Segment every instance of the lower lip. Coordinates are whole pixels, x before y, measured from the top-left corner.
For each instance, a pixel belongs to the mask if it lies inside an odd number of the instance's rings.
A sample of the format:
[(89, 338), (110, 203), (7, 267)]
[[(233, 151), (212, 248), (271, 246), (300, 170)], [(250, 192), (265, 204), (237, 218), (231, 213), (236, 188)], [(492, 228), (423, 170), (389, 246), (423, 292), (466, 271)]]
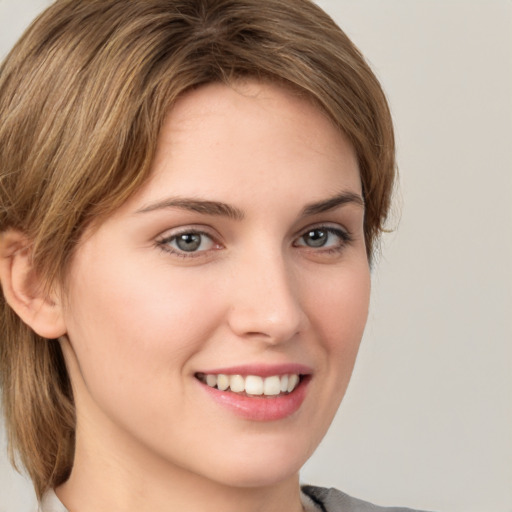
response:
[(233, 392), (219, 390), (211, 387), (199, 381), (198, 382), (213, 400), (222, 406), (230, 410), (242, 418), (254, 421), (274, 421), (284, 419), (290, 416), (299, 410), (305, 398), (310, 377), (308, 376), (302, 378), (300, 383), (294, 391), (290, 393), (273, 397), (241, 395)]

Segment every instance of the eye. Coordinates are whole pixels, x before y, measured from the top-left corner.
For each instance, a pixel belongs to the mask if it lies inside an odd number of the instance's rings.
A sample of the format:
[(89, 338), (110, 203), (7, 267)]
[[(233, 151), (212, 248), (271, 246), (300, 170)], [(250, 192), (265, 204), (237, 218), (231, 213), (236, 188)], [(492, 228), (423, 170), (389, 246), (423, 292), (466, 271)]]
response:
[(341, 250), (351, 239), (350, 235), (345, 231), (340, 228), (329, 226), (319, 226), (307, 230), (304, 234), (300, 236), (294, 244), (296, 246), (302, 246), (314, 249), (320, 249)]
[(168, 252), (185, 257), (211, 250), (219, 246), (208, 234), (200, 231), (192, 230), (188, 230), (167, 236), (157, 242), (162, 249)]

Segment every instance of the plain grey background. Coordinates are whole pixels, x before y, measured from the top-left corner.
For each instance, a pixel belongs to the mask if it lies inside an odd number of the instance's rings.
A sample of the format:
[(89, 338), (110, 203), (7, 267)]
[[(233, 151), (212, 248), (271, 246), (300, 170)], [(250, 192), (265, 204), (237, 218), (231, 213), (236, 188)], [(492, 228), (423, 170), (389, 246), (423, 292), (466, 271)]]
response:
[[(336, 487), (369, 501), (449, 512), (512, 512), (512, 28), (512, 2), (508, 0), (319, 0), (366, 55), (388, 94), (396, 125), (401, 182), (394, 224), (397, 230), (385, 238), (382, 257), (373, 273), (373, 294), (369, 321), (349, 392), (330, 432), (301, 475), (304, 482)], [(30, 20), (49, 2), (45, 0), (0, 0), (0, 55), (4, 56)], [(0, 512), (29, 510), (34, 500), (29, 482), (11, 470), (3, 451), (0, 457)]]

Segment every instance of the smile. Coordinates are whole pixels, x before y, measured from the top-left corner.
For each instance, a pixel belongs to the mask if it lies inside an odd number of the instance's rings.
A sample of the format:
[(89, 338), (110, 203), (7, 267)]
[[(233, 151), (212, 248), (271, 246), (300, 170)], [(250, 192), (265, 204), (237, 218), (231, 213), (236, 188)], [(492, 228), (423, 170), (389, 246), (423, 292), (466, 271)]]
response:
[(297, 374), (276, 375), (265, 377), (254, 375), (249, 375), (245, 376), (239, 375), (211, 374), (197, 373), (196, 378), (210, 387), (223, 391), (230, 391), (236, 393), (245, 394), (249, 396), (278, 396), (290, 393), (296, 389), (301, 380), (301, 375)]

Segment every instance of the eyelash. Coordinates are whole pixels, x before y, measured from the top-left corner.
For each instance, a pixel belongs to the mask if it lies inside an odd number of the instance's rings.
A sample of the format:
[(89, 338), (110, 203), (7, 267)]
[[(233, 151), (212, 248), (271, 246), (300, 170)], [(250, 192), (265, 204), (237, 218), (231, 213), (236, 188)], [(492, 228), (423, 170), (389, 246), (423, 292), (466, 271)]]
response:
[[(353, 237), (349, 232), (341, 228), (325, 225), (320, 225), (307, 228), (294, 240), (293, 247), (303, 247), (309, 250), (325, 254), (332, 254), (342, 252), (346, 246), (353, 242)], [(157, 246), (165, 252), (181, 258), (195, 258), (204, 256), (210, 249), (195, 251), (186, 251), (174, 248), (169, 245), (176, 241), (180, 236), (187, 235), (197, 235), (208, 238), (214, 246), (222, 247), (209, 233), (199, 229), (189, 228), (157, 240)], [(322, 231), (330, 235), (334, 235), (338, 237), (340, 242), (333, 247), (329, 247), (325, 248), (325, 246), (313, 247), (298, 243), (299, 240), (304, 240), (304, 237), (315, 231)], [(204, 240), (200, 240), (202, 245)]]
[(324, 225), (314, 226), (306, 229), (296, 240), (303, 240), (304, 237), (315, 231), (322, 231), (330, 235), (334, 235), (339, 238), (339, 242), (333, 247), (329, 247), (321, 246), (317, 248), (300, 244), (299, 246), (295, 241), (294, 246), (305, 247), (313, 251), (320, 251), (325, 254), (329, 254), (338, 253), (345, 249), (345, 247), (353, 241), (352, 235), (347, 231), (338, 227)]
[(181, 236), (186, 235), (198, 235), (210, 239), (212, 244), (215, 245), (220, 246), (210, 234), (199, 229), (193, 228), (189, 228), (157, 240), (158, 247), (165, 252), (181, 258), (197, 258), (205, 255), (208, 250), (198, 251), (188, 251), (172, 248), (169, 244), (175, 241)]

